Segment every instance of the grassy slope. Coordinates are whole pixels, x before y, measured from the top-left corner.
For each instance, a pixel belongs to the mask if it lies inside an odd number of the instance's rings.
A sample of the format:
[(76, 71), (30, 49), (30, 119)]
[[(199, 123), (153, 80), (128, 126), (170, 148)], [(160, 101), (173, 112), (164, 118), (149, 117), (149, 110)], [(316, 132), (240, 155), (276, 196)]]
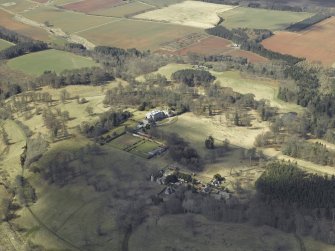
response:
[(15, 45), (14, 44), (5, 40), (0, 39), (0, 51), (7, 48), (13, 46), (11, 45)]
[(191, 220), (187, 221), (186, 218), (192, 216), (179, 215), (163, 216), (158, 221), (156, 225), (154, 221), (143, 224), (131, 237), (129, 246), (131, 251), (175, 250), (192, 250), (196, 251), (200, 250), (217, 251), (222, 250), (226, 251), (245, 250), (251, 251), (268, 250), (281, 250), (275, 248), (285, 243), (285, 251), (294, 251), (299, 250), (299, 246), (293, 235), (283, 233), (277, 230), (272, 229), (268, 227), (253, 227), (246, 224), (234, 224), (209, 221), (203, 217), (194, 215), (193, 220), (193, 225), (188, 225)]
[(67, 52), (52, 49), (48, 50), (29, 54), (9, 60), (8, 62), (8, 66), (13, 69), (22, 71), (28, 74), (37, 76), (42, 74), (45, 71), (50, 70), (59, 73), (65, 70), (77, 69), (86, 67), (99, 66), (91, 59), (80, 56)]
[[(53, 231), (76, 245), (83, 245), (85, 239), (90, 243), (93, 250), (119, 250), (119, 244), (123, 237), (116, 235), (114, 217), (117, 210), (124, 202), (113, 196), (123, 193), (136, 197), (143, 196), (145, 197), (160, 191), (162, 187), (147, 182), (145, 178), (152, 167), (161, 168), (167, 165), (165, 157), (156, 158), (148, 161), (107, 145), (103, 148), (107, 154), (100, 156), (87, 156), (89, 161), (84, 164), (90, 166), (98, 177), (106, 177), (114, 186), (110, 191), (99, 193), (95, 192), (91, 186), (87, 186), (85, 181), (78, 179), (74, 181), (69, 185), (61, 188), (44, 182), (42, 178), (29, 172), (27, 174), (31, 183), (36, 187), (39, 201), (31, 208), (41, 221)], [(199, 236), (192, 236), (189, 230), (186, 234), (174, 217), (167, 220), (172, 223), (166, 228), (159, 226), (149, 226), (149, 230), (141, 231), (146, 225), (140, 227), (139, 231), (136, 231), (130, 242), (130, 250), (159, 250), (160, 245), (165, 245), (172, 240), (177, 240), (175, 233), (178, 233), (179, 240), (176, 245), (197, 245), (201, 246), (209, 240), (214, 241), (213, 247), (224, 245), (223, 239), (236, 245), (243, 240), (236, 237), (236, 233), (242, 233), (253, 241), (250, 245), (256, 248), (262, 245), (269, 247), (274, 243), (285, 240), (293, 244), (291, 236), (272, 230), (271, 231), (275, 237), (267, 238), (266, 243), (260, 243), (263, 232), (247, 226), (230, 224), (218, 224), (219, 233), (210, 237), (203, 233), (211, 233), (212, 223), (200, 218), (196, 229), (200, 232)], [(257, 134), (262, 128), (251, 130), (246, 128), (226, 127), (217, 123), (220, 121), (195, 116), (191, 114), (185, 114), (180, 116), (177, 122), (161, 128), (167, 131), (177, 131), (197, 148), (202, 155), (206, 154), (206, 150), (203, 145), (204, 138), (211, 134), (216, 138), (222, 139), (239, 140), (246, 146), (253, 141), (253, 135)], [(101, 87), (85, 86), (69, 86), (65, 88), (73, 95), (79, 95), (88, 99), (89, 103), (79, 106), (74, 99), (64, 104), (57, 104), (53, 107), (70, 111), (70, 115), (76, 115), (75, 119), (69, 121), (69, 127), (73, 127), (82, 121), (90, 119), (84, 111), (86, 105), (92, 105), (96, 113), (103, 111), (102, 101), (103, 95)], [(36, 243), (40, 243), (48, 248), (65, 249), (66, 245), (61, 242), (51, 233), (44, 228), (39, 226), (27, 210), (22, 210), (15, 222), (29, 230), (27, 237)], [(37, 164), (42, 167), (54, 159), (56, 153), (60, 150), (72, 151), (86, 144), (90, 141), (78, 135), (71, 139), (51, 144), (49, 151)], [(238, 160), (239, 152), (232, 152), (224, 157), (220, 162), (208, 166), (203, 175), (211, 178), (214, 173), (221, 172), (227, 176), (233, 166), (238, 170), (250, 169), (250, 167), (242, 165)], [(36, 133), (40, 132), (46, 133), (40, 114), (27, 121), (20, 119)], [(158, 236), (164, 236), (165, 242), (160, 243), (153, 241), (149, 243), (143, 241), (145, 233), (150, 233), (149, 240)], [(57, 100), (60, 90), (45, 88), (41, 91), (49, 91)], [(99, 225), (107, 233), (106, 237), (97, 235), (97, 229)], [(117, 80), (104, 88), (105, 90), (117, 86)], [(18, 130), (15, 126), (8, 125), (14, 133)], [(76, 134), (76, 129), (72, 128), (69, 132)], [(144, 186), (150, 186), (143, 191), (140, 188)], [(74, 161), (73, 165), (84, 165)], [(20, 146), (15, 150), (20, 154)], [(144, 246), (139, 246), (139, 241)], [(314, 248), (319, 245), (314, 243)], [(114, 187), (118, 188), (116, 193)]]
[(278, 11), (261, 9), (253, 8), (240, 7), (225, 12), (219, 15), (226, 20), (221, 24), (228, 28), (254, 28), (261, 29), (280, 30), (284, 29), (291, 24), (302, 20), (313, 15), (312, 13), (300, 12)]

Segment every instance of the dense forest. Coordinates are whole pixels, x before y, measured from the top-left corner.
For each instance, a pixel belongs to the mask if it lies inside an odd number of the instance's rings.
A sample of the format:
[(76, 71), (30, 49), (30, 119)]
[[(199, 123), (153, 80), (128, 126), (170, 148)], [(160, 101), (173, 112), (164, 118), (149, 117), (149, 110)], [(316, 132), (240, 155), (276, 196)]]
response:
[(185, 84), (190, 87), (192, 87), (200, 85), (208, 85), (214, 81), (215, 77), (207, 71), (202, 70), (186, 69), (185, 70), (181, 70), (174, 72), (171, 76), (171, 78), (175, 81)]
[(335, 184), (335, 177), (325, 177), (313, 174), (308, 174), (297, 167), (296, 164), (281, 162), (273, 162), (268, 165), (266, 170), (256, 182), (256, 188), (266, 201), (278, 201), (287, 204), (296, 204), (301, 207), (308, 208), (335, 208), (335, 195), (333, 191)]

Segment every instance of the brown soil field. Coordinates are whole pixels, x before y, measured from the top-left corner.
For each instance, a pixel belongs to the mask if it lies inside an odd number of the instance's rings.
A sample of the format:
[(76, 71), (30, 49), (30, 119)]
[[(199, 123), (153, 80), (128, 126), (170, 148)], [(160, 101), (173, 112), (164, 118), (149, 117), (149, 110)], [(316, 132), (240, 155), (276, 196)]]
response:
[(15, 20), (14, 21), (13, 15), (10, 14), (4, 11), (0, 10), (0, 26), (2, 26), (8, 29), (13, 30), (19, 33), (32, 38), (39, 40), (46, 41), (50, 41), (50, 38), (47, 32), (42, 29), (35, 27), (30, 26), (19, 22)]
[(82, 1), (76, 2), (64, 5), (62, 7), (69, 10), (77, 11), (87, 13), (103, 9), (109, 8), (120, 5), (124, 3), (124, 1), (120, 0), (84, 0)]
[(249, 62), (254, 63), (262, 63), (267, 62), (270, 60), (257, 54), (249, 51), (239, 50), (235, 50), (230, 52), (229, 51), (229, 55), (237, 57), (242, 57), (247, 58)]
[(207, 56), (212, 55), (221, 55), (219, 54), (229, 55), (237, 57), (243, 57), (247, 58), (249, 62), (253, 63), (262, 62), (267, 62), (267, 59), (254, 53), (238, 49), (231, 46), (232, 42), (226, 39), (212, 36), (210, 36), (199, 41), (191, 45), (181, 49), (174, 51), (169, 50), (161, 49), (155, 52), (164, 54), (168, 54), (184, 56), (190, 53), (194, 53)]
[(300, 32), (278, 32), (273, 36), (263, 41), (262, 43), (266, 48), (274, 51), (299, 57), (305, 58), (310, 61), (315, 62), (320, 62), (325, 65), (330, 66), (335, 62), (335, 17), (332, 17), (310, 27)]
[(220, 54), (225, 53), (231, 50), (232, 50), (231, 44), (232, 44), (230, 41), (222, 38), (212, 36), (201, 40), (200, 41), (185, 48), (178, 50), (177, 53), (179, 55), (185, 55), (190, 52), (191, 52), (204, 55), (209, 55)]

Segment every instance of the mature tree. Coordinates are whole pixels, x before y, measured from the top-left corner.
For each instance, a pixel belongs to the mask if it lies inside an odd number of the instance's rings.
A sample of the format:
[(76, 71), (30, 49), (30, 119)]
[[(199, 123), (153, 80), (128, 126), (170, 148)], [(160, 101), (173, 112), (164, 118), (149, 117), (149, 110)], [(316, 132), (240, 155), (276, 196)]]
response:
[(214, 142), (214, 138), (211, 136), (209, 136), (205, 141), (205, 145), (207, 149), (214, 149), (215, 147)]

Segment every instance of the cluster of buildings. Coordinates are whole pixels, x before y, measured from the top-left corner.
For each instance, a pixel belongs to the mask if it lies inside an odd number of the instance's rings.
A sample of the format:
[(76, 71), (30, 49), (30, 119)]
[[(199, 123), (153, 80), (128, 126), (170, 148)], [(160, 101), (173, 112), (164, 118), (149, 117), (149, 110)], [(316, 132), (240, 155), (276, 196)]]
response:
[(152, 110), (146, 114), (146, 116), (144, 120), (138, 123), (137, 128), (138, 129), (147, 128), (153, 124), (157, 123), (156, 122), (164, 119), (171, 116), (168, 111), (158, 110)]
[[(177, 170), (174, 167), (160, 170), (159, 172), (150, 176), (150, 181), (155, 182), (161, 185), (165, 185), (166, 186), (159, 195), (169, 195), (173, 194), (177, 190), (179, 186), (184, 185), (192, 184), (194, 189), (199, 193), (206, 194), (212, 196), (218, 200), (228, 200), (231, 198), (231, 194), (221, 186), (224, 181), (213, 178), (212, 182), (205, 184), (198, 180), (194, 178), (194, 173), (193, 175), (185, 174)], [(171, 180), (171, 175), (176, 176)], [(191, 177), (191, 179), (188, 178)]]

